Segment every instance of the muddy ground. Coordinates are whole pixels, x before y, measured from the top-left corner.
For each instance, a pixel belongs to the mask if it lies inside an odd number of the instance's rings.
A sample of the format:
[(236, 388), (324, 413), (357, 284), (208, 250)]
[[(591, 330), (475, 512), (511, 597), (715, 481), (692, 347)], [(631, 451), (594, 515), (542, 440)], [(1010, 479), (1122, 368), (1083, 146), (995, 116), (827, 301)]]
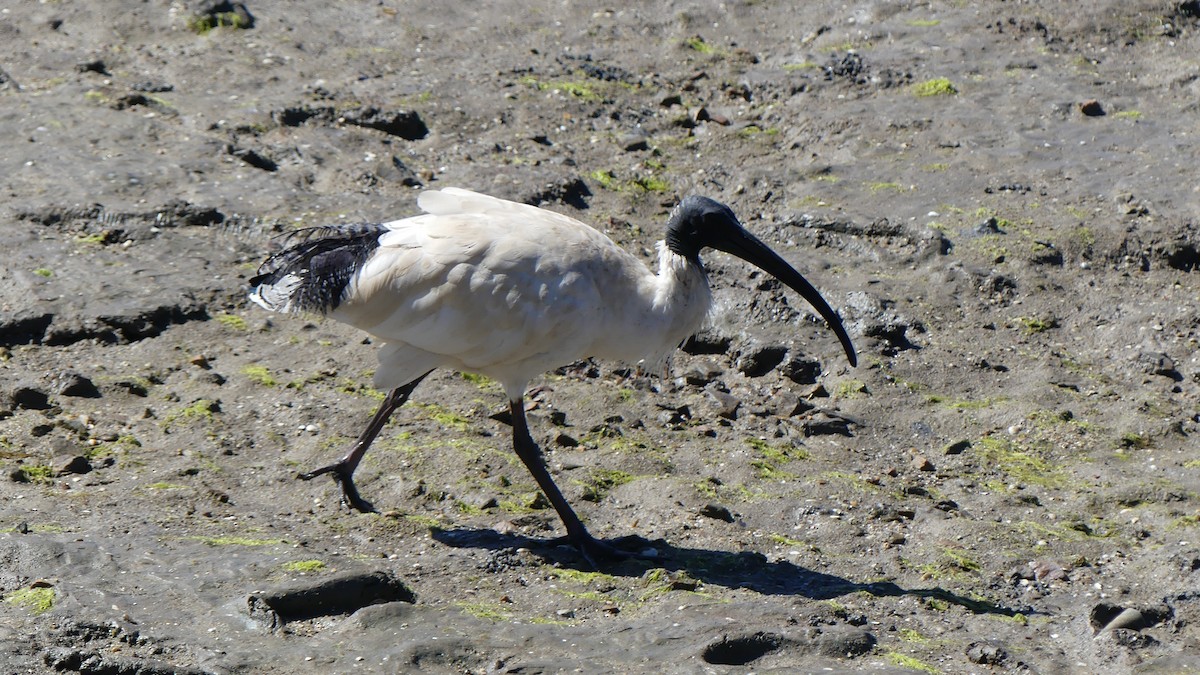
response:
[[(668, 2), (636, 8), (581, 2), (420, 3), (416, 2), (150, 2), (19, 2), (0, 10), (0, 448), (0, 671), (13, 673), (578, 672), (1192, 672), (1200, 668), (1200, 310), (1200, 125), (1200, 10), (1195, 2)], [(588, 221), (648, 260), (669, 208), (688, 192), (719, 198), (812, 280), (845, 318), (862, 362), (850, 369), (833, 336), (796, 296), (722, 253), (706, 256), (719, 306), (710, 327), (662, 372), (634, 373), (615, 363), (574, 363), (541, 379), (530, 397), (530, 421), (559, 483), (598, 537), (642, 536), (665, 560), (592, 569), (553, 540), (561, 526), (511, 452), (500, 389), (477, 377), (437, 372), (395, 417), (357, 475), (379, 514), (348, 513), (332, 481), (298, 482), (296, 474), (336, 458), (375, 408), (373, 347), (357, 332), (319, 319), (270, 315), (246, 303), (246, 282), (279, 233), (300, 225), (386, 220), (414, 213), (418, 190), (456, 185), (541, 205)]]

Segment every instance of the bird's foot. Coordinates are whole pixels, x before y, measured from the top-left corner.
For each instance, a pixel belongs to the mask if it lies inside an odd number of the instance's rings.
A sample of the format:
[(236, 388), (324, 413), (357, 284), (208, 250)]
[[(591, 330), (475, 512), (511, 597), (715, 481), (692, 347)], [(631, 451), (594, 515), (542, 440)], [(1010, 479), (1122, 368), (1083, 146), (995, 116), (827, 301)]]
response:
[(573, 533), (559, 539), (561, 543), (570, 545), (577, 549), (588, 564), (594, 569), (601, 569), (597, 562), (618, 562), (631, 559), (659, 562), (663, 560), (663, 556), (645, 540), (639, 537), (625, 537), (609, 542), (597, 539), (585, 530), (580, 533)]
[(309, 472), (299, 474), (297, 478), (307, 481), (324, 474), (331, 474), (334, 479), (340, 486), (342, 493), (341, 503), (350, 508), (363, 513), (377, 512), (372, 504), (361, 497), (353, 480), (353, 469), (347, 463), (340, 461), (333, 464), (325, 466)]

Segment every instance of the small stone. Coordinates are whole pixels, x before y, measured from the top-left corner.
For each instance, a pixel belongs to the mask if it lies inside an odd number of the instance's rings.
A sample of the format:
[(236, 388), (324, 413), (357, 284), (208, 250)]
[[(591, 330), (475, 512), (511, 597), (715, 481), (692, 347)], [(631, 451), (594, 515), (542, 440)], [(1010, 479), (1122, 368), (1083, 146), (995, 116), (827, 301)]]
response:
[(623, 150), (629, 152), (649, 150), (649, 144), (645, 135), (641, 134), (628, 134), (623, 136), (618, 140)]
[(1137, 357), (1137, 361), (1144, 371), (1150, 374), (1162, 376), (1177, 380), (1181, 380), (1182, 376), (1177, 369), (1174, 361), (1168, 354), (1161, 352), (1147, 352), (1140, 352)]
[(1032, 564), (1032, 569), (1035, 579), (1039, 581), (1051, 581), (1067, 579), (1067, 572), (1060, 564), (1050, 561), (1043, 561)]
[(91, 61), (83, 62), (76, 64), (76, 71), (82, 73), (94, 73), (104, 75), (110, 75), (110, 74), (103, 60), (97, 59)]
[(715, 390), (708, 390), (707, 392), (710, 402), (720, 417), (732, 420), (736, 419), (738, 409), (741, 404), (740, 400), (728, 393)]
[(772, 404), (774, 407), (774, 414), (780, 417), (793, 417), (807, 412), (814, 409), (815, 406), (797, 395), (787, 391), (778, 393), (772, 400)]
[(762, 344), (756, 341), (752, 341), (742, 346), (736, 361), (736, 368), (748, 377), (761, 377), (771, 372), (781, 363), (787, 354), (786, 346)]
[(1080, 104), (1079, 107), (1081, 113), (1086, 116), (1102, 116), (1106, 114), (1101, 104), (1096, 99), (1091, 99)]
[(710, 359), (699, 359), (689, 367), (684, 374), (684, 379), (687, 384), (698, 386), (706, 386), (724, 373), (724, 369), (714, 361)]
[(935, 466), (928, 458), (923, 455), (917, 455), (913, 457), (912, 463), (915, 468), (920, 471), (930, 472), (935, 470)]
[(984, 665), (997, 665), (1002, 663), (1008, 656), (1006, 651), (1002, 645), (991, 642), (973, 642), (967, 647), (966, 654), (969, 660), (974, 663)]
[(780, 369), (781, 374), (798, 384), (816, 384), (821, 372), (821, 366), (819, 361), (805, 356), (801, 354), (797, 354), (786, 360)]
[(839, 435), (848, 437), (852, 436), (850, 428), (850, 422), (845, 419), (824, 416), (820, 419), (810, 419), (805, 421), (803, 425), (803, 429), (805, 436)]
[(700, 508), (698, 512), (701, 516), (732, 523), (735, 519), (732, 513), (727, 507), (713, 503), (709, 503)]
[(963, 439), (949, 444), (943, 447), (943, 453), (946, 455), (957, 455), (962, 453), (966, 450), (971, 447), (971, 441)]
[(63, 456), (55, 458), (54, 463), (55, 471), (56, 475), (77, 474), (81, 475), (86, 474), (94, 469), (90, 462), (86, 457), (79, 455)]
[(531, 497), (524, 506), (532, 510), (543, 510), (551, 507), (551, 504), (544, 494), (540, 490)]
[(579, 441), (573, 437), (565, 433), (559, 433), (555, 438), (555, 442), (559, 447), (572, 448), (579, 446)]

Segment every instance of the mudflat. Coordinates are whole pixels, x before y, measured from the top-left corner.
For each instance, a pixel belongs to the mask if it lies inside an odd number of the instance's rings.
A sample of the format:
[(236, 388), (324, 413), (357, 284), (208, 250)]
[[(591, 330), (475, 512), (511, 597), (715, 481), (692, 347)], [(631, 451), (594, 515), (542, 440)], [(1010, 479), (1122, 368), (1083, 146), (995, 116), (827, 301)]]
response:
[[(661, 3), (162, 2), (10, 3), (0, 13), (0, 589), (0, 671), (15, 673), (688, 672), (1189, 672), (1200, 669), (1200, 231), (1200, 59), (1200, 10), (1195, 2)], [(502, 391), (486, 378), (437, 371), (395, 416), (358, 471), (359, 486), (378, 514), (346, 511), (333, 480), (298, 481), (296, 475), (335, 460), (364, 426), (382, 394), (371, 387), (377, 345), (331, 320), (273, 315), (247, 303), (247, 279), (293, 227), (391, 220), (415, 213), (418, 191), (453, 185), (550, 208), (588, 222), (649, 263), (669, 211), (687, 193), (717, 198), (810, 279), (846, 321), (861, 362), (850, 369), (835, 338), (798, 296), (735, 258), (709, 252), (705, 258), (718, 306), (708, 327), (660, 369), (586, 360), (544, 375), (530, 392), (528, 418), (557, 481), (597, 537), (633, 537), (663, 557), (591, 567), (558, 541), (560, 523), (512, 451)]]

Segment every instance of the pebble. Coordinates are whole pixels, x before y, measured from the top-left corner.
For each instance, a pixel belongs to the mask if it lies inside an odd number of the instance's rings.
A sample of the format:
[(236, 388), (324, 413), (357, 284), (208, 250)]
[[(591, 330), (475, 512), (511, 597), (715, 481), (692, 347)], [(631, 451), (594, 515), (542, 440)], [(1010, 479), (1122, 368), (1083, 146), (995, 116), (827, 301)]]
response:
[(699, 515), (713, 519), (732, 523), (735, 519), (733, 514), (727, 507), (713, 503), (708, 503), (698, 510)]
[(787, 354), (787, 347), (780, 345), (764, 344), (756, 341), (750, 341), (743, 346), (735, 362), (737, 369), (748, 377), (760, 377), (768, 374), (782, 363)]
[(1083, 115), (1093, 117), (1098, 116), (1102, 116), (1106, 114), (1101, 104), (1096, 99), (1092, 99), (1079, 104), (1079, 110)]
[(88, 473), (94, 469), (91, 463), (86, 457), (79, 455), (63, 455), (55, 458), (53, 465), (55, 470), (56, 475), (76, 474), (80, 475)]
[(946, 455), (957, 455), (962, 453), (971, 447), (971, 441), (963, 439), (949, 444), (943, 447), (943, 453)]
[(991, 642), (973, 642), (967, 647), (966, 654), (969, 660), (974, 663), (984, 665), (996, 665), (1000, 664), (1007, 659), (1008, 655), (1006, 650), (1002, 645)]
[(718, 415), (723, 418), (733, 420), (737, 418), (737, 411), (741, 404), (741, 400), (728, 393), (710, 389), (706, 391), (710, 402)]
[(53, 393), (63, 396), (91, 398), (96, 398), (100, 396), (100, 392), (90, 379), (77, 372), (67, 370), (50, 374), (50, 386)]

